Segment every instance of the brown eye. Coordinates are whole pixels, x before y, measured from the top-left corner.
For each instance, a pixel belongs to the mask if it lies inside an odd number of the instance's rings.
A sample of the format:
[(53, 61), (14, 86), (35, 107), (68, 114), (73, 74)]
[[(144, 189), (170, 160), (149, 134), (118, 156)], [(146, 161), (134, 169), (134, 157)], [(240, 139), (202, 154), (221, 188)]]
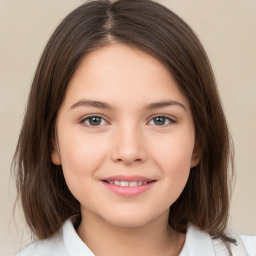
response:
[(170, 123), (174, 123), (174, 119), (173, 121), (171, 118), (164, 116), (157, 116), (153, 118), (152, 118), (150, 122), (151, 122), (151, 125), (153, 120), (153, 125), (162, 126), (166, 125)]
[(164, 125), (166, 120), (166, 118), (164, 117), (158, 116), (160, 117), (157, 117), (153, 119), (156, 125)]
[[(90, 116), (85, 118), (80, 122), (88, 126), (100, 126), (106, 124), (106, 122), (102, 117), (98, 116)], [(103, 124), (102, 122), (103, 120)]]

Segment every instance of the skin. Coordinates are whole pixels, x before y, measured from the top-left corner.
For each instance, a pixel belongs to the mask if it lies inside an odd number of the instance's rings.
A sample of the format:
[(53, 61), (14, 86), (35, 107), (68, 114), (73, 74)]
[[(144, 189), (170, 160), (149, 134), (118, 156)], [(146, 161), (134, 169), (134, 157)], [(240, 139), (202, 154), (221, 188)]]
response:
[[(52, 160), (54, 164), (62, 166), (66, 182), (71, 192), (81, 204), (82, 221), (77, 231), (81, 238), (97, 256), (118, 255), (178, 255), (184, 243), (185, 235), (178, 233), (170, 228), (168, 224), (169, 207), (175, 202), (181, 193), (187, 181), (191, 168), (198, 164), (200, 157), (198, 150), (195, 146), (195, 133), (193, 120), (188, 100), (180, 91), (170, 73), (162, 63), (150, 55), (136, 48), (122, 44), (116, 43), (91, 52), (85, 56), (71, 79), (64, 99), (57, 118), (55, 148), (52, 153)], [(111, 191), (103, 184), (102, 179), (119, 174), (124, 175), (140, 175), (155, 180), (150, 189), (136, 196), (128, 197), (119, 195)], [(86, 105), (81, 102), (86, 99), (107, 102), (114, 109), (104, 109)], [(170, 100), (176, 103), (171, 105), (154, 109), (145, 109), (146, 105), (151, 103)], [(101, 116), (95, 126), (88, 115)], [(160, 119), (160, 123), (156, 121), (156, 116), (167, 116)]]

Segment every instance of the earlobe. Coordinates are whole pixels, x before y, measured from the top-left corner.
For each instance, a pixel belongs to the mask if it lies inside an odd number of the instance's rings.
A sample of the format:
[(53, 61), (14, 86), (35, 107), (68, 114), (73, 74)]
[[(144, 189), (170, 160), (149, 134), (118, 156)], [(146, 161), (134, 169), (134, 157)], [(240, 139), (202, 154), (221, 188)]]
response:
[(61, 159), (59, 151), (59, 148), (57, 143), (55, 139), (52, 144), (53, 144), (53, 150), (52, 148), (51, 158), (52, 162), (56, 165), (61, 165)]
[(58, 150), (53, 150), (52, 155), (51, 153), (51, 158), (52, 162), (56, 165), (61, 165), (61, 160), (58, 152), (56, 151)]
[(198, 165), (201, 159), (201, 149), (196, 141), (194, 149), (192, 154), (191, 163), (190, 167), (192, 168)]
[(191, 161), (191, 166), (190, 167), (192, 168), (198, 165), (200, 161), (200, 159), (201, 159), (199, 155), (194, 155), (194, 153), (193, 153)]

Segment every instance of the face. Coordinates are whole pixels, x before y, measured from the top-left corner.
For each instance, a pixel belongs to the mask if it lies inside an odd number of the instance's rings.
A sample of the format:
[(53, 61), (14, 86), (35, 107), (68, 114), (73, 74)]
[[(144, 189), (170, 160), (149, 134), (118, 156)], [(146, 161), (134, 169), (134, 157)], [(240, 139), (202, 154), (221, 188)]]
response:
[(193, 120), (189, 104), (185, 96), (181, 93), (167, 69), (155, 58), (136, 48), (121, 44), (113, 44), (94, 51), (85, 56), (71, 79), (63, 102), (58, 114), (56, 128), (57, 137), (55, 149), (52, 153), (52, 162), (62, 166), (66, 182), (71, 192), (81, 204), (82, 215), (96, 216), (113, 225), (123, 227), (133, 227), (143, 225), (164, 215), (168, 216), (169, 208), (180, 195), (188, 179), (190, 168), (196, 166), (199, 160), (195, 147), (195, 134)]

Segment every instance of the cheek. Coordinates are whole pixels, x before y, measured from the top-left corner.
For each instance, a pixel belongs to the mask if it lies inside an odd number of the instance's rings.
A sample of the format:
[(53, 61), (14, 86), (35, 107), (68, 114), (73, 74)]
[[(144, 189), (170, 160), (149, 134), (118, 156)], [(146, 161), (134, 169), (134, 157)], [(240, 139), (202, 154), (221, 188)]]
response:
[(105, 153), (107, 151), (102, 143), (101, 139), (94, 136), (86, 136), (81, 133), (73, 133), (73, 135), (69, 137), (67, 133), (63, 133), (66, 135), (60, 139), (61, 159), (63, 172), (67, 185), (69, 189), (73, 195), (80, 203), (87, 204), (91, 199), (84, 196), (89, 194), (93, 191), (94, 187), (94, 177), (96, 181), (95, 175), (97, 171), (101, 166), (106, 156)]
[(160, 139), (158, 138), (157, 142), (153, 142), (154, 146), (152, 144), (151, 148), (153, 149), (152, 153), (157, 163), (159, 163), (165, 171), (172, 172), (180, 172), (188, 170), (189, 172), (194, 146), (194, 136), (191, 132), (187, 134), (185, 133), (180, 134), (176, 134), (172, 136), (167, 136)]
[(162, 140), (158, 141), (158, 146), (153, 147), (155, 151), (151, 151), (155, 162), (161, 172), (161, 176), (163, 177), (163, 181), (162, 188), (164, 196), (164, 200), (167, 200), (170, 205), (178, 198), (185, 186), (187, 182), (190, 172), (190, 167), (194, 144), (193, 134), (187, 133), (189, 134), (182, 134), (179, 136), (170, 136)]
[[(93, 178), (95, 173), (100, 167), (106, 156), (105, 152), (107, 152), (101, 138), (91, 135), (84, 136), (83, 134), (75, 133), (71, 136), (64, 132), (65, 136), (60, 139), (61, 143), (60, 145), (61, 153), (61, 157), (62, 167), (66, 182), (72, 193), (75, 194), (75, 191), (80, 187), (88, 187), (89, 178)], [(76, 136), (73, 135), (76, 134)]]

